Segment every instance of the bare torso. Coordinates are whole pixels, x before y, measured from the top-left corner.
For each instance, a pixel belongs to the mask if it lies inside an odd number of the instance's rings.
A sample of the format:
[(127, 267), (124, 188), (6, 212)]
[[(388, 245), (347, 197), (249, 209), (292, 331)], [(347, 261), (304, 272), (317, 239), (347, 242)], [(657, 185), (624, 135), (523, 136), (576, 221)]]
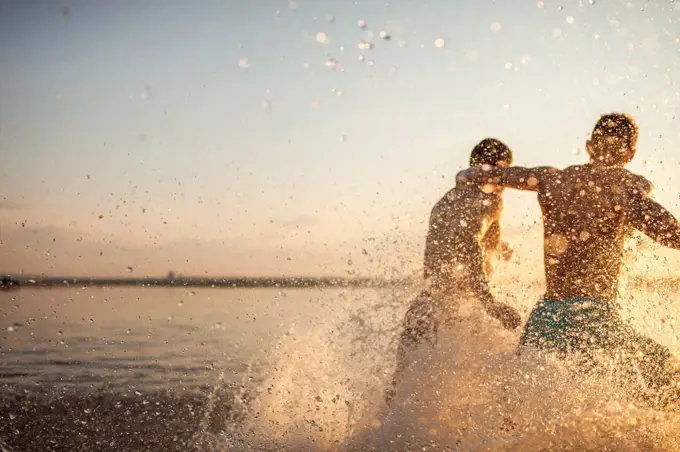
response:
[(538, 183), (538, 199), (543, 213), (544, 233), (544, 255), (547, 290), (546, 297), (555, 301), (571, 297), (590, 297), (606, 301), (614, 300), (617, 295), (618, 281), (622, 265), (623, 248), (633, 229), (628, 220), (631, 196), (637, 195), (638, 191), (649, 192), (652, 186), (642, 177), (635, 175), (622, 168), (608, 168), (588, 164), (569, 167), (561, 171), (552, 169), (545, 173)]
[(481, 191), (478, 186), (458, 186), (447, 193), (433, 208), (431, 215), (425, 250), (425, 278), (434, 280), (435, 284), (453, 286), (469, 287), (486, 280), (485, 268), (486, 254), (483, 248), (494, 248), (498, 243), (484, 243), (484, 241), (495, 242), (501, 238), (498, 222), (502, 209), (502, 197), (494, 191)]

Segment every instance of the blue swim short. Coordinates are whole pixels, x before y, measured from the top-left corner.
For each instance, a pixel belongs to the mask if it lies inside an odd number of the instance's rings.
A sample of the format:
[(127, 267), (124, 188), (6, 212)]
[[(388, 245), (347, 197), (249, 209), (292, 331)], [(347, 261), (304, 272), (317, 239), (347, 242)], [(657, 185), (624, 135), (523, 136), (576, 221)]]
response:
[(609, 303), (590, 298), (580, 297), (556, 301), (543, 299), (533, 309), (525, 325), (520, 341), (520, 345), (528, 345), (555, 352), (585, 351), (589, 349), (613, 346), (619, 336), (631, 327), (622, 322), (617, 313)]

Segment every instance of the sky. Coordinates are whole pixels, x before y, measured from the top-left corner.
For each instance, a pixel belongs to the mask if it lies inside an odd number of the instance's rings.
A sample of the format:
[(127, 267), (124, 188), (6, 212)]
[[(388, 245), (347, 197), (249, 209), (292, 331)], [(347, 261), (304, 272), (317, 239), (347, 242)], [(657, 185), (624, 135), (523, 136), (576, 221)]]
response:
[[(582, 146), (600, 113), (626, 111), (636, 116), (641, 132), (637, 155), (629, 169), (647, 176), (656, 186), (656, 198), (680, 217), (678, 170), (680, 163), (679, 91), (680, 63), (680, 1), (519, 1), (514, 0), (284, 1), (280, 0), (191, 2), (170, 0), (122, 1), (0, 1), (0, 272), (61, 275), (119, 275), (132, 270), (143, 275), (163, 274), (172, 269), (187, 274), (232, 275), (369, 274), (379, 269), (405, 273), (419, 270), (430, 208), (452, 185), (475, 143), (487, 136), (499, 137), (513, 149), (517, 164), (564, 166), (587, 161)], [(509, 233), (533, 255), (541, 241), (522, 233), (540, 219), (534, 196), (507, 192), (504, 222)]]

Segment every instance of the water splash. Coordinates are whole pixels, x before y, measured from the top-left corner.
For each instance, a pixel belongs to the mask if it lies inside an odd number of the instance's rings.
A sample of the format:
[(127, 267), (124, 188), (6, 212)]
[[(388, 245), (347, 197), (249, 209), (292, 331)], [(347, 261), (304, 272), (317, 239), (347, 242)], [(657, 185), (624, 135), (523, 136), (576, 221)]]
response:
[[(552, 450), (677, 450), (680, 445), (680, 414), (655, 411), (635, 404), (620, 388), (613, 372), (580, 373), (577, 363), (531, 352), (516, 355), (519, 331), (508, 332), (483, 313), (477, 304), (462, 300), (457, 324), (442, 332), (435, 347), (424, 346), (414, 351), (389, 408), (383, 398), (394, 370), (396, 341), (406, 306), (421, 288), (420, 283), (376, 290), (340, 291), (323, 321), (311, 328), (292, 328), (278, 343), (269, 363), (259, 363), (259, 373), (249, 369), (244, 375), (265, 374), (259, 383), (245, 378), (232, 409), (233, 416), (221, 436), (201, 443), (217, 450), (374, 450), (487, 450), (491, 451)], [(507, 281), (504, 290), (523, 287), (525, 300), (504, 294), (501, 301), (529, 308), (535, 300), (525, 280)], [(210, 410), (219, 408), (213, 403)]]

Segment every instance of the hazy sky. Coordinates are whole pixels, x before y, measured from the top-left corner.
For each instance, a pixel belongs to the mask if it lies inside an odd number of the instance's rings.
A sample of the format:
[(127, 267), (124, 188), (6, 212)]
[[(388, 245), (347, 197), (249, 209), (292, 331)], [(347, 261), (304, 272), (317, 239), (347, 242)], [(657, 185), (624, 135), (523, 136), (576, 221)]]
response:
[[(475, 143), (485, 136), (499, 137), (514, 149), (517, 163), (565, 165), (585, 161), (583, 143), (599, 113), (618, 110), (634, 113), (641, 128), (638, 157), (630, 169), (647, 175), (657, 186), (657, 198), (680, 217), (678, 170), (680, 163), (680, 120), (676, 119), (680, 97), (680, 1), (521, 1), (514, 0), (286, 1), (7, 1), (0, 4), (0, 271), (48, 272), (53, 274), (118, 273), (130, 264), (150, 274), (174, 267), (190, 273), (323, 273), (344, 271), (347, 253), (358, 253), (369, 236), (386, 246), (401, 237), (402, 253), (418, 265), (430, 207), (450, 186)], [(509, 193), (505, 224), (518, 227), (538, 219), (534, 197)]]

